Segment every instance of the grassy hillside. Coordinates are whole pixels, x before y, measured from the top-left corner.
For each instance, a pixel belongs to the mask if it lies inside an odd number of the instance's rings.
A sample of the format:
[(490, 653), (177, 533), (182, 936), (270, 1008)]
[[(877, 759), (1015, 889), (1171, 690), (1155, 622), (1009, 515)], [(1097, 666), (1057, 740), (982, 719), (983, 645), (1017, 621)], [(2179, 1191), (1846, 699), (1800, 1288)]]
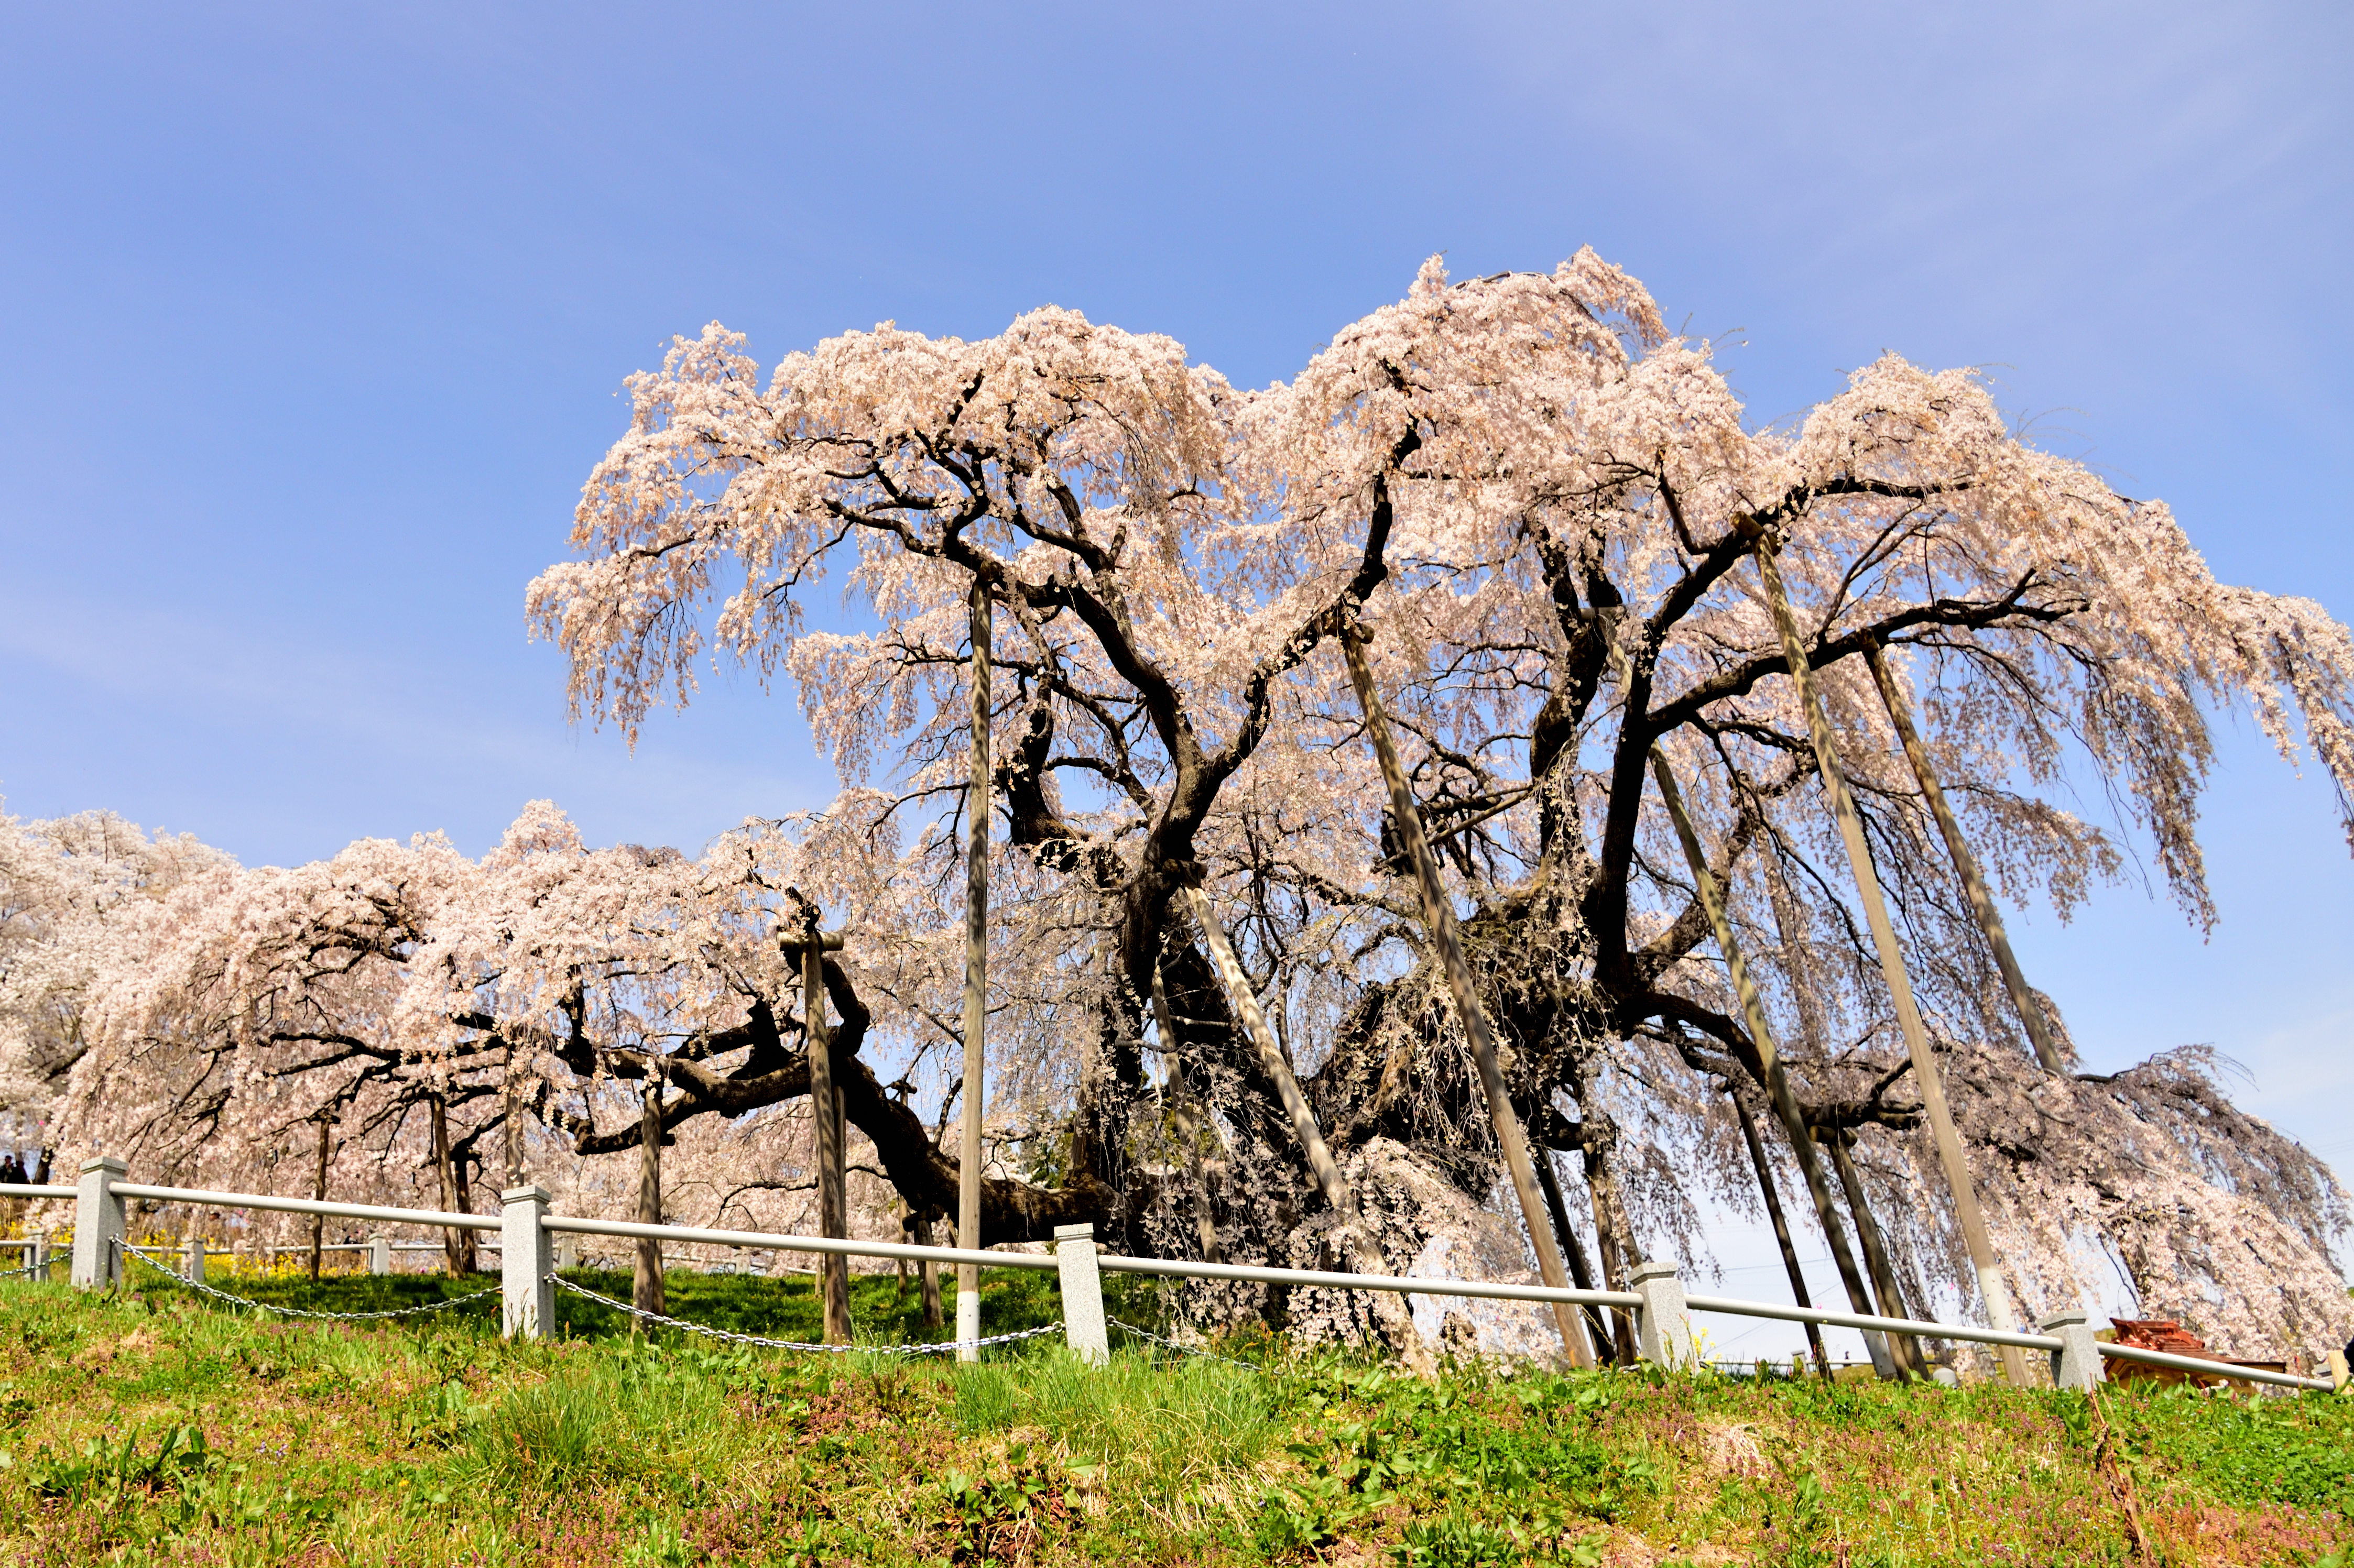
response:
[[(561, 1297), (567, 1338), (546, 1345), (505, 1345), (481, 1306), (388, 1325), (276, 1324), (154, 1287), (94, 1298), (55, 1286), (0, 1286), (0, 1556), (16, 1563), (1380, 1563), (1446, 1568), (1485, 1563), (2072, 1564), (2134, 1562), (2123, 1499), (2132, 1495), (2155, 1561), (2354, 1563), (2342, 1548), (2354, 1510), (2354, 1399), (2108, 1394), (2106, 1425), (2075, 1395), (1646, 1374), (1505, 1375), (1465, 1365), (1428, 1386), (1342, 1361), (1234, 1346), (1254, 1367), (1123, 1350), (1108, 1371), (1077, 1366), (1051, 1337), (969, 1368), (873, 1354), (825, 1357), (629, 1339), (600, 1309)], [(674, 1313), (792, 1338), (816, 1337), (807, 1283), (673, 1275)], [(293, 1304), (377, 1308), (468, 1287), (413, 1277), (238, 1285)], [(1055, 1318), (1051, 1277), (1012, 1273), (985, 1286), (984, 1324), (991, 1332)], [(859, 1280), (855, 1317), (876, 1338), (923, 1337), (886, 1277)], [(625, 1296), (617, 1276), (584, 1281)], [(1149, 1300), (1114, 1307), (1135, 1321)]]

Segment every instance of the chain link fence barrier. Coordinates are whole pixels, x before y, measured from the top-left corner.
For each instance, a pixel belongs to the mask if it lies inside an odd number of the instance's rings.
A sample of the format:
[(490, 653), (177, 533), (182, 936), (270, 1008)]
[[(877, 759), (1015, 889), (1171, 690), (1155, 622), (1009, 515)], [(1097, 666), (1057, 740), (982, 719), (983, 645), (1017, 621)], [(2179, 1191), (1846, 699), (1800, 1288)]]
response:
[(1065, 1330), (1062, 1322), (970, 1340), (892, 1345), (872, 1344), (829, 1344), (790, 1341), (722, 1330), (642, 1309), (552, 1274), (546, 1279), (559, 1288), (643, 1321), (732, 1342), (773, 1349), (834, 1354), (856, 1352), (907, 1355), (936, 1354), (1014, 1342)]
[(1132, 1336), (1169, 1349), (1186, 1356), (1234, 1365), (1264, 1375), (1265, 1369), (1253, 1363), (1181, 1343), (1116, 1318), (1107, 1317), (1107, 1323)]
[(286, 1317), (322, 1320), (354, 1321), (408, 1318), (449, 1309), (500, 1294), (503, 1287), (495, 1286), (468, 1295), (399, 1309), (352, 1312), (313, 1311), (255, 1301), (225, 1292), (188, 1277), (116, 1242), (115, 1247), (184, 1287), (236, 1306)]

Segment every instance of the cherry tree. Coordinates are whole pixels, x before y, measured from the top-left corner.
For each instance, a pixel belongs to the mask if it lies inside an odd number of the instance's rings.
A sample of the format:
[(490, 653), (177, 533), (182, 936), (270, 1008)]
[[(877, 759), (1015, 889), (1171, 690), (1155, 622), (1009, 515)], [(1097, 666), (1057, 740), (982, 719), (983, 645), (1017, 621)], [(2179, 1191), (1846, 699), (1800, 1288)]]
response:
[[(1810, 1135), (1846, 1152), (1912, 1294), (1976, 1289), (1934, 1191), (1886, 991), (1871, 962), (1756, 557), (1778, 566), (1993, 1213), (2031, 1307), (2073, 1297), (2087, 1239), (2115, 1250), (2151, 1310), (2172, 1306), (2252, 1342), (2344, 1331), (2325, 1249), (2345, 1223), (2342, 1191), (2317, 1161), (2227, 1106), (2214, 1075), (2179, 1053), (2098, 1083), (2035, 1066), (1866, 662), (1882, 649), (1994, 888), (2071, 912), (2137, 835), (2192, 919), (2213, 919), (2195, 829), (2214, 712), (2244, 701), (2281, 750), (2354, 783), (2348, 633), (2315, 604), (2216, 583), (2168, 513), (2019, 439), (1974, 375), (1881, 359), (1789, 427), (1754, 428), (1702, 343), (1673, 337), (1640, 285), (1585, 251), (1555, 271), (1451, 281), (1431, 263), (1405, 299), (1344, 329), (1288, 384), (1240, 391), (1172, 344), (1044, 309), (978, 343), (879, 327), (790, 355), (764, 378), (737, 335), (713, 325), (633, 381), (631, 427), (588, 479), (567, 561), (532, 584), (528, 613), (572, 658), (574, 707), (632, 733), (655, 704), (688, 702), (706, 658), (741, 662), (791, 687), (850, 788), (831, 814), (848, 832), (912, 832), (888, 868), (886, 938), (851, 917), (846, 980), (873, 942), (908, 942), (907, 964), (860, 998), (911, 1041), (945, 1031), (965, 722), (963, 601), (976, 584), (995, 606), (995, 798), (1003, 802), (991, 952), (995, 1095), (1057, 1122), (1056, 1191), (1129, 1247), (1198, 1248), (1189, 1209), (1207, 1203), (1226, 1255), (1303, 1258), (1330, 1249), (1300, 1152), (1182, 894), (1204, 885), (1395, 1264), (1478, 1225), (1499, 1167), (1335, 641), (1364, 635), (1499, 1027), (1521, 1117), (1559, 1155), (1553, 1221), (1606, 1277), (1659, 1246), (1693, 1247), (1700, 1198), (1755, 1202), (1729, 1090), (1755, 1096), (1765, 1074), (1648, 769), (1672, 768), (1777, 1016)], [(2114, 829), (2059, 805), (2069, 768), (2100, 779), (2124, 805)], [(849, 620), (807, 619), (829, 574), (849, 598)], [(1211, 1155), (1203, 1194), (1179, 1177), (1188, 1140)], [(1173, 1107), (1206, 1102), (1210, 1123), (1172, 1143)]]
[[(1239, 390), (1172, 343), (1044, 309), (977, 343), (878, 327), (790, 355), (767, 376), (716, 324), (631, 381), (631, 422), (586, 484), (568, 559), (530, 585), (530, 624), (568, 653), (575, 710), (634, 733), (656, 705), (689, 703), (707, 662), (738, 662), (793, 691), (844, 784), (826, 810), (725, 832), (697, 853), (590, 845), (543, 802), (478, 861), (437, 838), (362, 842), (314, 866), (243, 870), (189, 844), (119, 885), (16, 830), (7, 955), (8, 1068), (54, 1099), (59, 1148), (106, 1146), (221, 1184), (278, 1180), (316, 1137), (339, 1189), (471, 1203), (465, 1181), (528, 1171), (592, 1213), (645, 1213), (644, 1179), (715, 1220), (807, 1223), (810, 1055), (792, 942), (816, 919), (845, 936), (821, 972), (866, 1226), (950, 1214), (959, 1171), (940, 1135), (965, 1092), (952, 1048), (961, 979), (969, 596), (991, 603), (989, 1243), (1028, 1241), (1084, 1218), (1125, 1250), (1351, 1267), (1360, 1223), (1393, 1269), (1523, 1267), (1484, 1097), (1341, 651), (1362, 648), (1458, 919), (1514, 1114), (1540, 1149), (1546, 1224), (1580, 1279), (1616, 1284), (1645, 1255), (1702, 1255), (1709, 1206), (1754, 1207), (1794, 1169), (1859, 1305), (1991, 1310), (1967, 1256), (1822, 770), (1836, 754), (2012, 1288), (2031, 1312), (2068, 1304), (2113, 1268), (2150, 1314), (2185, 1316), (2235, 1350), (2321, 1346), (2354, 1328), (2328, 1253), (2347, 1225), (2345, 1192), (2318, 1160), (2232, 1105), (2214, 1057), (2170, 1049), (2115, 1075), (2082, 1073), (2057, 1006), (2018, 977), (1975, 889), (2069, 915), (2140, 845), (2191, 920), (2214, 919), (2196, 831), (2214, 715), (2244, 703), (2280, 750), (2354, 785), (2354, 641), (2317, 605), (2217, 583), (2168, 513), (2020, 440), (1974, 375), (1880, 359), (1797, 421), (1755, 427), (1700, 343), (1673, 336), (1640, 284), (1585, 251), (1553, 271), (1452, 281), (1431, 262), (1404, 299), (1343, 329), (1288, 383)], [(1220, 1289), (1202, 1305), (1354, 1332), (1348, 1298)], [(2120, 804), (2106, 824), (2062, 805), (2080, 777)], [(1792, 671), (1794, 644), (1828, 726), (1819, 749)], [(1753, 1011), (1727, 970), (1736, 945), (1759, 991)]]
[(159, 903), (179, 885), (232, 863), (189, 835), (151, 835), (111, 812), (89, 811), (57, 819), (27, 821), (0, 811), (0, 1107), (14, 1119), (13, 1139), (34, 1180), (46, 1180), (54, 1157), (48, 1131), (69, 1075), (91, 1047), (84, 1018), (94, 987), (120, 950), (138, 944)]
[[(624, 1154), (660, 1166), (652, 1214), (783, 1228), (808, 1181), (806, 1118), (788, 1114), (810, 1082), (789, 961), (776, 939), (812, 906), (791, 881), (815, 863), (811, 889), (850, 909), (893, 884), (887, 839), (867, 833), (846, 853), (827, 819), (753, 824), (716, 840), (700, 860), (631, 845), (592, 851), (563, 815), (543, 801), (527, 808), (493, 853), (471, 861), (440, 836), (358, 842), (331, 860), (290, 869), (217, 863), (156, 899), (139, 930), (92, 957), (83, 1028), (90, 1047), (73, 1067), (57, 1126), (69, 1146), (118, 1152), (161, 1179), (238, 1190), (331, 1190), (344, 1198), (472, 1212), (486, 1175), (494, 1191), (529, 1173), (582, 1213), (632, 1213), (642, 1206), (631, 1177), (595, 1157)], [(928, 1215), (955, 1192), (956, 1174), (899, 1085), (885, 1084), (859, 1058), (868, 1016), (859, 992), (888, 991), (926, 962), (915, 934), (850, 975), (830, 963), (836, 1072), (864, 1143), (870, 1213), (919, 1195)], [(988, 1185), (992, 1225), (1018, 1238), (1054, 1224), (1061, 1199), (1007, 1176)], [(892, 911), (876, 909), (866, 928), (879, 936)], [(472, 1266), (461, 1237), (451, 1266)]]

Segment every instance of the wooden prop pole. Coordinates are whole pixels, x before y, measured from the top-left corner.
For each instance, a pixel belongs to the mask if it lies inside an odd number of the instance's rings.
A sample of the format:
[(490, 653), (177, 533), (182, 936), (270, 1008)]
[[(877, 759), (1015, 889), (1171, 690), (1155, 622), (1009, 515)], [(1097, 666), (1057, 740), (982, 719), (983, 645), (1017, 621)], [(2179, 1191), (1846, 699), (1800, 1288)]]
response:
[[(1585, 1291), (1596, 1288), (1592, 1269), (1570, 1215), (1550, 1148), (1538, 1150), (1535, 1161), (1540, 1187), (1575, 1287)], [(1583, 1320), (1599, 1361), (1609, 1357), (1604, 1347), (1611, 1345), (1610, 1331), (1598, 1307), (1588, 1306), (1582, 1308)]]
[[(1437, 948), (1479, 1075), (1497, 1142), (1504, 1159), (1543, 1285), (1557, 1289), (1572, 1288), (1551, 1230), (1525, 1136), (1510, 1099), (1492, 1036), (1461, 948), (1454, 911), (1442, 884), (1414, 795), (1387, 728), (1385, 714), (1365, 655), (1363, 628), (1353, 623), (1344, 628), (1341, 640), (1360, 706), (1390, 795), (1394, 820), (1414, 866), (1433, 944)], [(1554, 1301), (1553, 1314), (1565, 1351), (1580, 1368), (1593, 1364), (1572, 1308)]]
[[(647, 1075), (641, 1111), (641, 1145), (640, 1179), (637, 1198), (637, 1222), (642, 1224), (663, 1224), (660, 1177), (661, 1113), (662, 1080), (658, 1071)], [(659, 1239), (642, 1236), (634, 1243), (632, 1304), (637, 1309), (659, 1314), (666, 1311), (665, 1280)], [(631, 1318), (631, 1331), (638, 1332), (639, 1319)]]
[[(336, 1120), (330, 1111), (322, 1109), (313, 1118), (318, 1124), (318, 1137), (313, 1200), (322, 1202), (325, 1201), (331, 1147), (331, 1131)], [(323, 1240), (323, 1216), (314, 1214), (312, 1219), (307, 1276), (313, 1282), (317, 1281), (321, 1272)]]
[[(1684, 853), (1765, 1073), (1767, 1097), (1792, 1146), (1853, 1311), (1872, 1316), (1874, 1307), (1838, 1217), (1817, 1149), (1789, 1083), (1763, 1001), (1731, 925), (1723, 896), (1685, 809), (1674, 775), (1663, 753), (1655, 747), (1649, 754), (1653, 773)], [(1882, 1337), (1868, 1331), (1864, 1337), (1876, 1370), (1884, 1376), (1893, 1375), (1895, 1364)]]
[[(981, 1248), (981, 1178), (985, 1055), (988, 863), (991, 795), (991, 603), (986, 584), (976, 576), (969, 599), (969, 632), (970, 646), (970, 762), (966, 804), (968, 822), (966, 952), (963, 1001), (963, 1064), (958, 1230), (958, 1246), (970, 1251)], [(978, 1361), (979, 1351), (968, 1342), (980, 1338), (979, 1271), (974, 1264), (958, 1266), (956, 1339), (968, 1343), (957, 1352), (960, 1361)]]
[[(455, 1171), (449, 1135), (446, 1100), (438, 1091), (428, 1096), (429, 1119), (442, 1212), (451, 1213), (459, 1210)], [(443, 1232), (446, 1264), (451, 1277), (462, 1277), (472, 1272), (475, 1260), (473, 1231), (449, 1226)]]
[(1178, 1037), (1160, 964), (1156, 959), (1151, 978), (1151, 1001), (1167, 1065), (1167, 1081), (1177, 1133), (1183, 1145), (1189, 1181), (1194, 1202), (1197, 1239), (1204, 1262), (1222, 1262), (1201, 1150), (1202, 1109), (1177, 1054)]
[[(1882, 1317), (1900, 1318), (1913, 1316), (1907, 1309), (1882, 1238), (1849, 1148), (1850, 1134), (1843, 1132), (1827, 1134), (1824, 1139), (1855, 1223)], [(1891, 1347), (1899, 1362), (1911, 1375), (1926, 1376), (1926, 1358), (1919, 1340), (1912, 1336), (1894, 1336)]]
[[(826, 997), (822, 975), (823, 938), (811, 919), (801, 942), (805, 1047), (815, 1136), (819, 1206), (819, 1234), (828, 1239), (845, 1239), (847, 1232), (843, 1133), (832, 1071), (831, 1031), (825, 1021)], [(823, 1343), (843, 1344), (850, 1342), (851, 1330), (847, 1292), (847, 1259), (841, 1255), (826, 1254), (820, 1260)]]
[[(1628, 1290), (1633, 1258), (1632, 1230), (1620, 1200), (1611, 1154), (1612, 1143), (1590, 1136), (1596, 1129), (1588, 1128), (1589, 1136), (1580, 1150), (1596, 1233), (1597, 1249), (1604, 1287), (1616, 1291)], [(1612, 1308), (1610, 1331), (1617, 1364), (1630, 1366), (1638, 1362), (1638, 1338), (1633, 1316), (1623, 1307)], [(1596, 1102), (1588, 1091), (1589, 1076), (1581, 1070), (1577, 1075), (1576, 1097), (1582, 1107), (1592, 1107)]]
[[(1772, 546), (1761, 538), (1755, 552), (1768, 602), (1810, 733), (1827, 800), (1839, 826), (1865, 910), (1885, 982), (1890, 990), (1963, 1233), (1994, 1328), (2014, 1331), (2017, 1320), (2009, 1292), (1985, 1224), (1965, 1155), (1914, 994), (1852, 797), (1847, 787), (1828, 716), (1816, 690), (1808, 658), (1790, 609)], [(2000, 1352), (2007, 1377), (2016, 1386), (2028, 1382), (2025, 1357), (2018, 1348), (2005, 1346)]]
[[(935, 1329), (942, 1324), (943, 1317), (939, 1285), (940, 1270), (928, 1260), (920, 1265), (919, 1287), (923, 1326)], [(912, 1238), (914, 1245), (923, 1247), (935, 1245), (932, 1221), (928, 1215), (919, 1214), (913, 1219)]]
[(519, 1094), (514, 1077), (515, 1068), (514, 1048), (511, 1043), (504, 1053), (501, 1090), (502, 1129), (504, 1158), (504, 1187), (513, 1188), (524, 1185), (524, 1160)]
[[(1365, 1230), (1352, 1193), (1341, 1172), (1295, 1075), (1281, 1051), (1204, 888), (1190, 886), (1183, 890), (1229, 999), (1278, 1093), (1323, 1198), (1341, 1221), (1344, 1238), (1358, 1273), (1381, 1276), (1391, 1272)], [(1373, 1294), (1373, 1310), (1417, 1374), (1433, 1371), (1431, 1359), (1404, 1302), (1384, 1291)]]
[(2065, 1075), (2068, 1071), (2051, 1036), (2046, 1015), (2029, 987), (2009, 941), (2002, 919), (1914, 726), (1909, 707), (1877, 641), (1866, 644), (1865, 656), (1913, 772), (1931, 810), (1966, 891), (1971, 909), (1994, 954), (1999, 968), (2039, 1062), (2050, 1072)]
[[(1777, 1186), (1754, 1117), (1744, 1097), (1728, 1082), (1725, 1091), (1735, 1108), (1797, 1306), (1811, 1308), (1810, 1294), (1789, 1231)], [(1827, 1381), (1831, 1374), (1819, 1326), (1810, 1321), (1805, 1324), (1806, 1336), (1819, 1374)]]

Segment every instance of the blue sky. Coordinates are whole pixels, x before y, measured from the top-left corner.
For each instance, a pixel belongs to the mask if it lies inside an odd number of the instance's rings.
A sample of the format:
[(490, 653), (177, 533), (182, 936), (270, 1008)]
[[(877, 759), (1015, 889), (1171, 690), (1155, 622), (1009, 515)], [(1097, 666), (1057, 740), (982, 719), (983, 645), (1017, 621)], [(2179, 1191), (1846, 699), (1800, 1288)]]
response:
[[(973, 336), (1046, 301), (1177, 337), (1240, 383), (1288, 376), (1334, 328), (1403, 291), (1422, 257), (1443, 249), (1457, 272), (1547, 268), (1585, 243), (1637, 273), (1691, 333), (1743, 339), (1726, 361), (1759, 417), (1798, 411), (1880, 350), (1992, 368), (2006, 403), (2131, 493), (2168, 498), (2222, 577), (2354, 612), (2354, 547), (2341, 474), (2354, 422), (2347, 277), (2354, 13), (2326, 5), (1504, 6), (270, 6), (18, 8), (0, 69), (0, 785), (13, 810), (37, 816), (102, 805), (222, 844), (250, 863), (318, 857), (356, 836), (440, 829), (479, 852), (528, 798), (557, 798), (595, 839), (695, 843), (737, 819), (822, 801), (832, 789), (790, 704), (722, 677), (686, 715), (656, 719), (633, 757), (610, 732), (567, 729), (560, 658), (523, 640), (522, 586), (561, 551), (578, 482), (622, 423), (620, 378), (714, 317), (748, 333), (761, 360), (875, 321)], [(2110, 890), (2069, 928), (2035, 911), (2014, 916), (2025, 959), (2098, 1062), (2206, 1040), (2250, 1065), (2247, 1100), (2354, 1171), (2347, 972), (2354, 876), (2325, 785), (2273, 761), (2243, 723), (2226, 746), (2207, 835), (2225, 924), (2208, 942), (2137, 886)]]

